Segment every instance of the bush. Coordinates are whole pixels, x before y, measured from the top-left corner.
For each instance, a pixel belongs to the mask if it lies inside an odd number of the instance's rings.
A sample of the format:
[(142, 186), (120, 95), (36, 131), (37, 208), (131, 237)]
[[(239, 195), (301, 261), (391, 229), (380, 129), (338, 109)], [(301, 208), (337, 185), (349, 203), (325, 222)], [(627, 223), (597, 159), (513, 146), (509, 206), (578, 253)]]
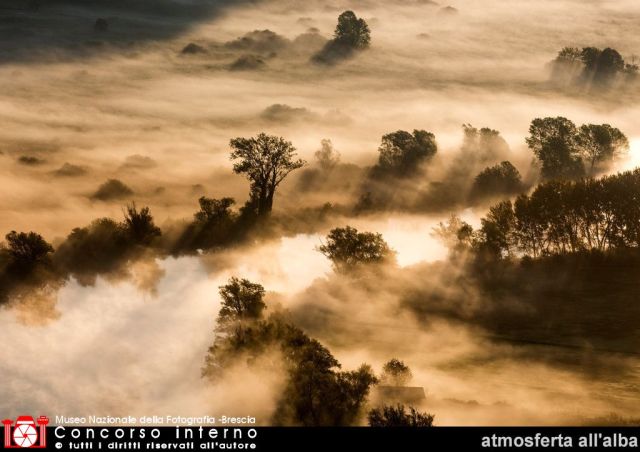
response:
[(418, 412), (414, 407), (409, 407), (409, 412), (407, 413), (403, 405), (399, 404), (396, 406), (385, 406), (381, 408), (372, 409), (368, 414), (368, 422), (370, 427), (432, 427), (435, 416), (430, 414)]

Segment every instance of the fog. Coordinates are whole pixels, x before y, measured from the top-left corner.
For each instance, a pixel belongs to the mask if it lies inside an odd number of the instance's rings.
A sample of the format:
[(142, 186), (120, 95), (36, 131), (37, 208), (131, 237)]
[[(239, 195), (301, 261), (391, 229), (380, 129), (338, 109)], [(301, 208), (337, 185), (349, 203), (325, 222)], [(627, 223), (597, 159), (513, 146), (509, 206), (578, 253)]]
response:
[[(318, 237), (301, 235), (228, 255), (223, 266), (196, 257), (158, 260), (162, 275), (155, 280), (155, 296), (135, 285), (135, 280), (115, 283), (99, 279), (94, 286), (82, 287), (73, 280), (58, 292), (55, 317), (34, 326), (17, 309), (0, 311), (0, 338), (6, 346), (0, 366), (6, 382), (0, 407), (9, 416), (44, 410), (60, 416), (256, 416), (258, 424), (268, 424), (283, 376), (271, 368), (260, 372), (260, 366), (234, 368), (212, 386), (199, 377), (206, 351), (213, 341), (213, 332), (220, 301), (217, 288), (234, 274), (262, 283), (268, 290), (267, 310), (282, 308), (292, 311), (301, 326), (324, 342), (348, 369), (366, 361), (379, 370), (387, 359), (398, 355), (411, 366), (414, 377), (411, 385), (423, 386), (428, 395), (423, 407), (437, 414), (438, 425), (508, 425), (565, 423), (615, 412), (628, 415), (635, 411), (633, 385), (613, 384), (610, 375), (596, 377), (545, 363), (545, 359), (560, 355), (589, 356), (590, 365), (605, 369), (638, 365), (637, 358), (532, 345), (496, 343), (481, 330), (438, 317), (426, 325), (399, 307), (400, 287), (409, 280), (391, 282), (376, 293), (333, 276), (326, 259), (315, 250)], [(425, 248), (422, 253), (396, 241), (399, 262), (432, 261), (439, 251)], [(393, 220), (401, 232), (416, 227), (415, 219)], [(370, 224), (371, 229), (384, 230), (385, 223)], [(430, 277), (425, 283), (436, 284), (437, 278)], [(414, 286), (423, 286), (426, 281), (413, 281)]]
[[(267, 424), (283, 378), (280, 372), (254, 373), (240, 367), (215, 386), (199, 378), (219, 308), (218, 286), (234, 275), (265, 285), (268, 304), (291, 311), (308, 333), (327, 345), (348, 370), (366, 361), (378, 372), (385, 361), (397, 356), (411, 365), (415, 384), (428, 392), (425, 409), (435, 413), (438, 425), (567, 423), (612, 412), (630, 415), (637, 400), (637, 376), (626, 386), (613, 384), (615, 372), (597, 377), (538, 358), (571, 352), (493, 341), (484, 330), (442, 317), (426, 323), (401, 307), (400, 277), (374, 296), (335, 278), (328, 260), (317, 250), (330, 228), (348, 225), (380, 233), (396, 252), (399, 268), (409, 273), (421, 265), (446, 262), (448, 251), (432, 234), (432, 229), (454, 212), (476, 227), (486, 207), (453, 206), (432, 211), (380, 212), (356, 216), (353, 211), (368, 167), (376, 162), (381, 135), (398, 130), (424, 129), (434, 133), (439, 147), (435, 162), (414, 187), (447, 182), (448, 170), (463, 141), (462, 124), (498, 129), (510, 148), (509, 158), (527, 179), (537, 178), (524, 140), (533, 117), (565, 116), (577, 123), (608, 123), (622, 130), (630, 140), (630, 154), (614, 169), (632, 169), (640, 164), (639, 85), (618, 86), (607, 92), (561, 88), (549, 82), (549, 63), (564, 46), (616, 47), (627, 60), (640, 52), (640, 3), (634, 0), (563, 1), (459, 0), (434, 5), (421, 1), (298, 1), (288, 0), (183, 2), (164, 0), (151, 10), (145, 2), (61, 1), (44, 2), (39, 12), (24, 12), (22, 3), (0, 10), (0, 42), (23, 44), (0, 54), (0, 231), (36, 231), (56, 245), (74, 229), (102, 216), (121, 218), (123, 205), (133, 200), (150, 208), (158, 225), (170, 227), (192, 218), (199, 197), (234, 197), (240, 206), (248, 197), (248, 181), (231, 171), (229, 139), (265, 132), (289, 139), (312, 169), (322, 139), (330, 139), (341, 154), (345, 177), (316, 189), (300, 190), (301, 171), (286, 179), (276, 195), (274, 214), (331, 204), (345, 209), (308, 229), (202, 256), (153, 259), (133, 267), (133, 278), (118, 280), (100, 277), (95, 285), (84, 286), (71, 279), (47, 302), (27, 297), (26, 305), (0, 308), (0, 338), (5, 345), (0, 361), (4, 384), (0, 394), (0, 410), (9, 416), (46, 410), (62, 415), (252, 415)], [(372, 48), (334, 66), (315, 65), (309, 59), (331, 38), (338, 14), (351, 8), (371, 26)], [(322, 326), (304, 312), (323, 308), (331, 315), (354, 319), (349, 335), (337, 322)], [(637, 367), (637, 357), (610, 357), (595, 352), (594, 367)], [(97, 194), (100, 185), (116, 178), (132, 191)], [(96, 18), (109, 17), (109, 30), (101, 33), (93, 28)], [(416, 287), (444, 284), (439, 279), (417, 277)], [(468, 303), (482, 303), (480, 293), (468, 293)], [(455, 6), (457, 14), (443, 14), (442, 6)], [(194, 52), (182, 51), (191, 42), (198, 46)]]

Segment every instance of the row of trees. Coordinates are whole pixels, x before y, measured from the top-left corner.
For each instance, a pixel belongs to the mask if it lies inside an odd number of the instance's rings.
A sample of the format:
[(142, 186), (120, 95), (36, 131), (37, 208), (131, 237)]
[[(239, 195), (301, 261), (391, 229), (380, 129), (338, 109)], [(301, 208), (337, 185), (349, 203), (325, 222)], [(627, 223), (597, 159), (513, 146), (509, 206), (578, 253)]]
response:
[(601, 49), (594, 47), (585, 47), (581, 49), (576, 47), (564, 47), (559, 52), (552, 66), (554, 79), (558, 79), (579, 84), (589, 84), (598, 87), (609, 87), (620, 77), (635, 78), (640, 70), (634, 56), (630, 62), (626, 61), (616, 49), (610, 48)]
[(629, 143), (627, 137), (618, 129), (606, 124), (585, 124), (578, 128), (571, 120), (563, 117), (547, 117), (534, 119), (531, 124), (526, 142), (540, 163), (542, 177), (547, 180), (558, 179), (576, 179), (582, 177), (586, 174), (590, 176), (609, 168), (614, 161), (624, 155), (629, 150)]
[(526, 255), (531, 257), (587, 251), (604, 251), (622, 248), (640, 248), (640, 168), (636, 170), (603, 177), (599, 179), (581, 179), (577, 181), (552, 181), (540, 184), (530, 195), (522, 194), (514, 202), (504, 201), (491, 207), (488, 214), (482, 221), (482, 228), (474, 234), (465, 223), (457, 226), (458, 241), (470, 243), (474, 241), (475, 246), (496, 256)]
[(82, 283), (91, 283), (97, 275), (112, 272), (121, 268), (126, 261), (140, 255), (160, 237), (161, 231), (155, 224), (148, 208), (138, 209), (133, 202), (124, 209), (124, 217), (121, 223), (108, 218), (96, 219), (91, 225), (81, 228), (74, 228), (64, 242), (56, 249), (39, 234), (32, 232), (10, 232), (5, 236), (6, 243), (0, 246), (0, 303), (7, 301), (13, 290), (27, 284), (32, 288), (55, 284), (62, 278), (73, 275)]

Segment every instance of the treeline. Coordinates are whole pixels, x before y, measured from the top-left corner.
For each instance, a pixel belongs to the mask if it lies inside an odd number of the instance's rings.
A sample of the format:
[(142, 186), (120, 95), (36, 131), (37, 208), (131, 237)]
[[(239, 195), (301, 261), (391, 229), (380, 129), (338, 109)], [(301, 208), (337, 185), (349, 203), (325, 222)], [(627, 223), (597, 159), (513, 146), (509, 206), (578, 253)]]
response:
[(477, 249), (495, 256), (514, 256), (521, 255), (533, 257), (589, 251), (606, 251), (624, 248), (640, 249), (640, 169), (594, 179), (590, 178), (573, 181), (551, 181), (540, 184), (530, 195), (522, 194), (514, 202), (504, 201), (491, 207), (486, 217), (482, 219), (482, 227), (475, 233), (470, 232), (468, 225), (461, 225), (457, 229), (461, 241), (472, 242)]
[(635, 58), (627, 62), (616, 49), (610, 48), (601, 49), (594, 47), (564, 47), (559, 52), (552, 64), (552, 78), (557, 81), (582, 85), (588, 85), (598, 87), (610, 87), (617, 81), (629, 81), (637, 79), (639, 67)]

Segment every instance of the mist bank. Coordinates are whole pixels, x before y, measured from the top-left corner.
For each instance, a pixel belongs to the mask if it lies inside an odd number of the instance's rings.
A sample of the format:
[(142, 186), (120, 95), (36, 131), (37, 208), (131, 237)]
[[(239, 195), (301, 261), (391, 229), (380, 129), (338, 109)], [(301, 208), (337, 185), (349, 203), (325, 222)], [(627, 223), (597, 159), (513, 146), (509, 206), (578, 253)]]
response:
[[(436, 7), (411, 3), (341, 3), (293, 5), (287, 2), (263, 2), (234, 6), (221, 16), (202, 16), (203, 22), (167, 39), (146, 41), (129, 49), (90, 50), (86, 58), (68, 59), (49, 51), (49, 60), (15, 61), (0, 68), (6, 87), (1, 96), (0, 116), (5, 126), (0, 134), (1, 182), (17, 188), (5, 196), (0, 224), (2, 230), (24, 230), (34, 224), (50, 238), (64, 236), (73, 228), (101, 216), (118, 216), (124, 199), (103, 201), (91, 198), (103, 181), (118, 179), (133, 191), (138, 202), (150, 206), (160, 223), (190, 216), (200, 195), (236, 198), (240, 204), (246, 193), (242, 180), (230, 173), (228, 140), (238, 136), (251, 136), (262, 130), (290, 139), (309, 162), (323, 139), (331, 139), (346, 163), (365, 168), (375, 164), (380, 137), (393, 131), (423, 129), (435, 134), (443, 160), (460, 148), (462, 123), (500, 131), (512, 154), (509, 158), (525, 178), (530, 156), (523, 143), (531, 118), (562, 115), (578, 123), (611, 123), (625, 132), (633, 144), (639, 134), (634, 118), (637, 106), (633, 90), (598, 92), (568, 91), (551, 83), (547, 65), (565, 45), (614, 47), (628, 59), (636, 52), (635, 34), (626, 32), (637, 12), (635, 3), (606, 3), (604, 11), (590, 3), (574, 9), (574, 2), (492, 3), (487, 9), (467, 1), (455, 6), (460, 13), (444, 20)], [(372, 38), (370, 48), (334, 67), (317, 67), (310, 58), (332, 35), (338, 15), (348, 7), (369, 22)], [(351, 187), (338, 187), (325, 202), (340, 204), (358, 188), (357, 172), (343, 172)], [(297, 204), (299, 195), (296, 185), (285, 184), (281, 193), (282, 204)], [(550, 25), (569, 14), (578, 18), (560, 35)], [(231, 70), (235, 63), (248, 56), (265, 64), (257, 68)], [(184, 54), (183, 50), (192, 42), (204, 51)], [(423, 183), (437, 182), (442, 174), (427, 175)], [(531, 17), (524, 23), (514, 17)], [(594, 38), (594, 28), (603, 33)]]

